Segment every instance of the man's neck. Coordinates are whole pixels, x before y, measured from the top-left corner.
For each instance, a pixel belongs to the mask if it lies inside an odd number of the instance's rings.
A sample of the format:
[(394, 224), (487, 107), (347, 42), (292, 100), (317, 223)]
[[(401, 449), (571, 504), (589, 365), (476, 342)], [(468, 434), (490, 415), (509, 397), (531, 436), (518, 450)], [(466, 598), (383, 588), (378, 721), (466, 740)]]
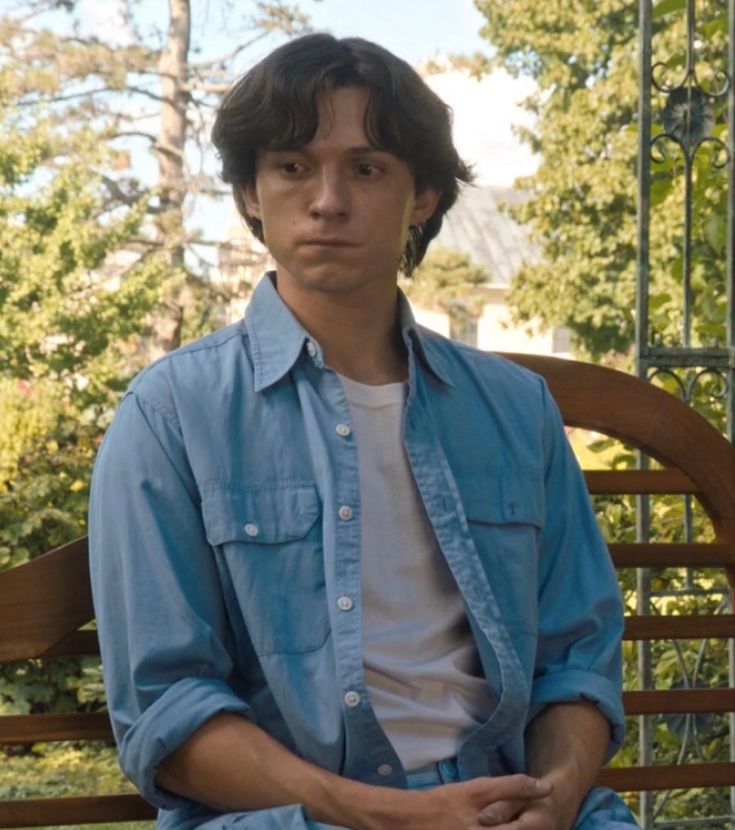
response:
[(334, 292), (318, 292), (302, 288), (289, 279), (276, 284), (280, 296), (306, 330), (321, 344), (328, 367), (345, 376), (362, 383), (375, 385), (406, 380), (407, 374), (407, 358), (399, 327), (397, 293), (395, 283), (391, 289), (361, 291), (359, 296)]

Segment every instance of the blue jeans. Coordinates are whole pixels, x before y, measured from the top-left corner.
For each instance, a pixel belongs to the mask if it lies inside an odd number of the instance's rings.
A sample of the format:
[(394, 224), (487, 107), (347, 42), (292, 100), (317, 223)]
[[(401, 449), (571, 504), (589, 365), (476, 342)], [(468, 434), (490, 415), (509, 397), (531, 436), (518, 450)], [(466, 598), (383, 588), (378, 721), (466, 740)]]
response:
[(415, 790), (426, 790), (442, 784), (452, 783), (459, 781), (459, 774), (455, 760), (451, 758), (432, 764), (410, 773), (406, 773), (407, 783), (407, 788)]

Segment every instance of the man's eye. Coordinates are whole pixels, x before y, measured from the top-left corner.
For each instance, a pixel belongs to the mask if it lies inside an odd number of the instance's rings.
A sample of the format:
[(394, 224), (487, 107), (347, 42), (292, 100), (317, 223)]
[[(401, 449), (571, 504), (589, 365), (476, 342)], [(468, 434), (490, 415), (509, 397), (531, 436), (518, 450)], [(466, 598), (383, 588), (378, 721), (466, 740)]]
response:
[(287, 175), (294, 175), (302, 172), (302, 165), (296, 162), (285, 162), (280, 165), (280, 169)]
[(378, 168), (374, 165), (370, 163), (358, 163), (357, 168), (358, 174), (362, 177), (369, 177), (373, 176), (378, 172)]

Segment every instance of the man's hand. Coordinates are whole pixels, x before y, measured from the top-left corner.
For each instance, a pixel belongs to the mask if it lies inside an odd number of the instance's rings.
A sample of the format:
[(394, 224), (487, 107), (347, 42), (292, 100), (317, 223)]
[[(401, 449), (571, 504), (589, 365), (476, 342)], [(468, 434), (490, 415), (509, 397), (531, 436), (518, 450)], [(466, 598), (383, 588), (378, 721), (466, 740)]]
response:
[[(481, 811), (478, 817), (478, 825), (482, 828), (491, 828), (495, 830), (569, 830), (572, 824), (565, 815), (565, 811), (557, 802), (557, 794), (552, 787), (548, 795), (530, 802), (516, 799), (497, 801)], [(544, 783), (549, 784), (549, 779), (535, 779)]]
[(531, 802), (515, 799), (499, 800), (482, 810), (478, 818), (479, 826), (499, 830), (571, 830), (582, 802), (597, 775), (609, 738), (609, 726), (605, 718), (593, 705), (586, 703), (565, 703), (550, 706), (537, 716), (527, 732), (527, 750), (530, 772), (551, 785), (551, 792), (545, 797)]
[(433, 830), (480, 830), (483, 825), (482, 816), (495, 805), (499, 805), (503, 815), (511, 804), (516, 812), (531, 808), (533, 804), (545, 799), (551, 793), (552, 787), (549, 782), (518, 774), (494, 778), (484, 777), (465, 782), (442, 785), (429, 791), (405, 793), (411, 797), (412, 803), (407, 805), (408, 809), (395, 816), (395, 822), (390, 822), (396, 830), (425, 830), (428, 826)]
[(568, 830), (568, 824), (562, 822), (559, 809), (554, 803), (552, 795), (538, 800), (532, 803), (517, 801), (511, 801), (497, 802), (490, 807), (480, 813), (478, 824), (482, 827), (491, 827), (495, 830)]

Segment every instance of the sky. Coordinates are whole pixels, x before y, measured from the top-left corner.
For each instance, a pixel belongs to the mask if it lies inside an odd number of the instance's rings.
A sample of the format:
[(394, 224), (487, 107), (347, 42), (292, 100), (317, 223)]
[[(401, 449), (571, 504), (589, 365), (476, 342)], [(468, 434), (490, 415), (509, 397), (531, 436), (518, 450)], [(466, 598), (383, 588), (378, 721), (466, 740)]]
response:
[(483, 51), (488, 53), (489, 45), (478, 33), (484, 22), (484, 17), (477, 10), (471, 0), (302, 0), (302, 6), (311, 16), (313, 26), (318, 29), (327, 29), (339, 36), (357, 35), (377, 42), (414, 65), (437, 54)]

